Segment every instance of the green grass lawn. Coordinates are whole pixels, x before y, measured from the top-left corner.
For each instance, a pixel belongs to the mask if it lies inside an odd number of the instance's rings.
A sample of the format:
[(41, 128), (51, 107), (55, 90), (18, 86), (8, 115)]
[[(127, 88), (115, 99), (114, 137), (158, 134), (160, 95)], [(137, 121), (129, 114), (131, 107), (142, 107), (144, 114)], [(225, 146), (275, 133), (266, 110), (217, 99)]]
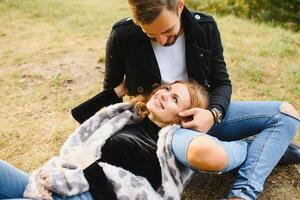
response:
[[(119, 0), (108, 1), (98, 0), (88, 0), (84, 1), (74, 0), (0, 0), (0, 138), (0, 158), (5, 160), (27, 171), (31, 171), (41, 165), (57, 152), (66, 138), (78, 125), (72, 118), (70, 112), (72, 108), (101, 90), (103, 73), (103, 61), (106, 39), (114, 22), (129, 15), (125, 1)], [(231, 16), (226, 17), (216, 17), (223, 41), (225, 56), (233, 86), (233, 100), (283, 100), (291, 102), (300, 111), (300, 34)], [(260, 199), (300, 199), (300, 170), (299, 166), (277, 168), (266, 184), (266, 190)], [(232, 182), (234, 174), (218, 177), (212, 176), (205, 186), (199, 185), (201, 189), (190, 187), (185, 199), (214, 199), (225, 193)], [(298, 135), (294, 141), (300, 143), (300, 139)], [(193, 186), (198, 185), (196, 180)]]

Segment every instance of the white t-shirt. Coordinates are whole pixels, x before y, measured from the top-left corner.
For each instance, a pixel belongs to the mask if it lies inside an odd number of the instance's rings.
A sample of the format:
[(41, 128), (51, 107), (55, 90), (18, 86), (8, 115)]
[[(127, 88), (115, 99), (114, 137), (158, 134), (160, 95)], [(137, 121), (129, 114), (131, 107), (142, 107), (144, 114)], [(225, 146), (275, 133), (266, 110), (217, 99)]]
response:
[(186, 67), (185, 42), (185, 38), (183, 33), (181, 36), (179, 36), (174, 44), (170, 46), (162, 46), (157, 43), (153, 41), (151, 41), (152, 47), (154, 51), (159, 68), (162, 80), (162, 82), (173, 82), (177, 80), (188, 80), (188, 77)]

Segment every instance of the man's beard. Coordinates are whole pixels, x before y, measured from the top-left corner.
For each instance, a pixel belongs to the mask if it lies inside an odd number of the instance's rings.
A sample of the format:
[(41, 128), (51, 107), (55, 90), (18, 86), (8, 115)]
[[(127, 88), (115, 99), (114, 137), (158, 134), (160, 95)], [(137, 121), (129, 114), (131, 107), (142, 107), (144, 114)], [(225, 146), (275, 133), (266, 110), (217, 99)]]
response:
[(175, 43), (179, 36), (179, 34), (178, 34), (174, 36), (172, 36), (172, 40), (170, 42), (166, 42), (163, 46), (165, 47), (172, 46), (174, 43), (175, 45)]
[[(179, 34), (177, 34), (173, 36), (170, 37), (172, 37), (171, 41), (167, 42), (163, 45), (161, 45), (165, 47), (172, 46), (174, 43), (175, 45), (175, 43), (180, 35), (183, 33), (182, 24), (181, 22), (180, 25), (180, 29), (178, 33)], [(152, 41), (157, 42), (155, 38), (150, 38)]]
[[(176, 35), (174, 36), (170, 36), (173, 38), (170, 40), (171, 39), (167, 39), (171, 41), (168, 41), (163, 45), (161, 45), (165, 47), (172, 46), (174, 44), (175, 44), (176, 41), (181, 34), (181, 31), (178, 31), (180, 32)], [(149, 39), (155, 42), (157, 42), (155, 38), (151, 38)]]

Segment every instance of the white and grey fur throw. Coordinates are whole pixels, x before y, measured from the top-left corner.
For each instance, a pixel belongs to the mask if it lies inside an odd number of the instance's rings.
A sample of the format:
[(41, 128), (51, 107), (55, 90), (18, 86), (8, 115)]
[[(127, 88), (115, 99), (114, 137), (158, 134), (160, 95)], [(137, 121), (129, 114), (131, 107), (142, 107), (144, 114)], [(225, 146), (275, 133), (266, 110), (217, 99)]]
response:
[[(53, 157), (42, 167), (31, 174), (29, 178), (29, 182), (24, 193), (24, 197), (36, 199), (52, 199), (52, 194), (55, 193), (64, 197), (68, 196), (72, 196), (89, 190), (89, 185), (84, 176), (82, 169), (75, 163), (71, 163), (64, 159), (67, 154), (73, 151), (80, 150), (80, 148), (88, 148), (97, 159), (101, 158), (101, 149), (107, 139), (127, 124), (137, 123), (140, 119), (133, 110), (131, 103), (120, 103), (112, 105), (101, 110), (75, 130), (68, 138), (62, 147), (59, 156)], [(185, 183), (189, 180), (192, 175), (192, 171), (186, 168), (181, 168), (176, 162), (171, 150), (171, 140), (174, 133), (179, 126), (177, 125), (171, 125), (162, 129), (159, 133), (157, 155), (160, 163), (162, 176), (162, 185), (158, 192), (154, 190), (146, 178), (135, 175), (125, 169), (101, 162), (98, 163), (103, 169), (108, 179), (111, 183), (118, 199), (137, 199), (144, 200), (148, 199), (155, 200), (180, 200)]]

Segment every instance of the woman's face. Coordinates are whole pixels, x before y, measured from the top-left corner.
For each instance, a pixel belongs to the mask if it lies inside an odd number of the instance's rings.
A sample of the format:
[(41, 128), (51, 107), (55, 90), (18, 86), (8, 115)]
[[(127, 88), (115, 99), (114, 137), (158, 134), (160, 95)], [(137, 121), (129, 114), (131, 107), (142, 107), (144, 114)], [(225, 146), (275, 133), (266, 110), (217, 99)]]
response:
[(148, 109), (150, 113), (148, 117), (154, 122), (162, 127), (168, 124), (173, 122), (178, 119), (178, 113), (189, 108), (190, 106), (190, 100), (191, 102), (189, 91), (186, 85), (185, 85), (181, 83), (174, 83), (174, 84), (166, 86), (160, 89), (154, 93), (150, 99), (146, 104), (146, 106)]

